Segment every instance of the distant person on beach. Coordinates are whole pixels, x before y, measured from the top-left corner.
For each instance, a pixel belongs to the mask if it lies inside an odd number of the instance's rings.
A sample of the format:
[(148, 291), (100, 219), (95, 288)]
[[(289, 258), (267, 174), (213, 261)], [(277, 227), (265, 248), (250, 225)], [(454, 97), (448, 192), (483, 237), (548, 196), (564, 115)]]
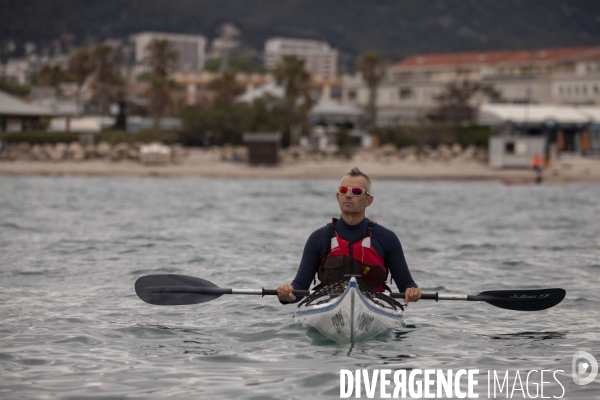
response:
[(535, 154), (532, 160), (531, 165), (536, 174), (535, 182), (539, 184), (540, 183), (542, 183), (543, 160), (542, 159), (538, 154)]
[(206, 131), (203, 138), (203, 145), (204, 151), (208, 151), (210, 148), (210, 143), (212, 135), (212, 132), (210, 131)]
[(400, 242), (395, 233), (364, 217), (366, 208), (372, 204), (374, 198), (371, 194), (371, 178), (355, 167), (342, 178), (336, 196), (341, 212), (341, 218), (337, 219), (313, 232), (307, 240), (296, 276), (292, 283), (282, 285), (277, 288), (278, 296), (282, 303), (294, 302), (296, 298), (292, 293), (294, 289), (307, 290), (317, 275), (322, 285), (329, 284), (343, 279), (345, 274), (360, 274), (359, 281), (371, 287), (374, 291), (383, 292), (387, 287), (385, 283), (390, 273), (399, 291), (405, 293), (404, 302), (417, 301), (421, 298), (422, 291), (415, 283), (408, 268)]

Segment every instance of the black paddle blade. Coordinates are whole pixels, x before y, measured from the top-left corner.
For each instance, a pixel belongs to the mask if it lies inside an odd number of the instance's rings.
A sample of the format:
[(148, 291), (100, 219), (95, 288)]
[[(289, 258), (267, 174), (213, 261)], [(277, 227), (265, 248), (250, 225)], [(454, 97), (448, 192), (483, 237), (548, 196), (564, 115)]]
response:
[(474, 296), (468, 296), (468, 301), (483, 301), (500, 308), (522, 311), (538, 311), (550, 308), (560, 303), (564, 298), (566, 294), (566, 290), (559, 288), (552, 288), (550, 289), (526, 290), (508, 290), (486, 291)]
[(224, 294), (227, 289), (220, 289), (214, 284), (203, 279), (184, 275), (166, 274), (164, 275), (149, 275), (141, 277), (135, 282), (135, 290), (140, 299), (148, 303), (156, 305), (184, 305), (197, 304), (213, 300)]

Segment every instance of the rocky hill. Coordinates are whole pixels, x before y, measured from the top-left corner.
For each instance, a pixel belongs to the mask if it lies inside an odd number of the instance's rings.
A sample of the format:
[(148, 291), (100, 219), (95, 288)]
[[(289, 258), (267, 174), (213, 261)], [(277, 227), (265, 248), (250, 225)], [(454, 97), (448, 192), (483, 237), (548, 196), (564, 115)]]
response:
[(245, 44), (262, 52), (265, 38), (275, 36), (298, 37), (326, 40), (341, 50), (348, 60), (365, 51), (375, 50), (394, 61), (415, 53), (502, 49), (535, 48), (592, 45), (600, 45), (600, 1), (593, 0), (330, 0), (145, 0), (0, 0), (0, 40), (12, 40), (19, 44), (29, 40), (45, 46), (66, 33), (72, 33), (77, 44), (94, 43), (109, 38), (124, 37), (132, 33), (147, 30), (202, 34), (210, 38), (216, 36), (216, 27), (225, 22), (232, 22), (241, 29)]

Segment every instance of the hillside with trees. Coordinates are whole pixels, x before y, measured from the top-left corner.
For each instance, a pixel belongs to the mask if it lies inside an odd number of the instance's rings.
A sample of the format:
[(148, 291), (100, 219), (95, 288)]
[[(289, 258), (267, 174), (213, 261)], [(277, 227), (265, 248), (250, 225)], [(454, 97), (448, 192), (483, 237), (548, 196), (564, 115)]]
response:
[(1, 0), (0, 5), (0, 42), (13, 41), (19, 45), (29, 40), (50, 48), (52, 41), (66, 35), (77, 45), (96, 44), (107, 38), (124, 37), (130, 34), (146, 30), (198, 34), (214, 38), (220, 25), (225, 22), (233, 22), (241, 31), (243, 44), (262, 52), (265, 39), (275, 36), (297, 37), (325, 40), (341, 50), (346, 66), (355, 67), (355, 57), (368, 51), (377, 51), (386, 59), (394, 61), (416, 53), (489, 50), (597, 45), (600, 38), (600, 2), (585, 0), (556, 0), (534, 1), (512, 0), (432, 0), (425, 2), (417, 0), (392, 1), (388, 0), (367, 1), (363, 0), (330, 1), (310, 0), (179, 0), (175, 2), (161, 1), (79, 0)]

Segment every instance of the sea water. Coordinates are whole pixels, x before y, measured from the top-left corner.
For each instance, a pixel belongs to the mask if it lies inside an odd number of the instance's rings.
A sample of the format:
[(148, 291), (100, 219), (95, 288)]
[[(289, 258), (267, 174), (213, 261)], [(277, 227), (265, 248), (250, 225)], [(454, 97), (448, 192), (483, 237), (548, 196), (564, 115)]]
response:
[[(234, 180), (199, 179), (31, 177), (0, 177), (0, 399), (163, 397), (190, 398), (295, 399), (340, 397), (340, 370), (446, 370), (479, 369), (480, 375), (479, 398), (487, 398), (486, 373), (509, 371), (511, 391), (516, 370), (523, 375), (532, 370), (552, 370), (564, 387), (563, 399), (600, 399), (600, 378), (585, 386), (576, 385), (572, 378), (572, 358), (576, 351), (587, 351), (600, 361), (600, 186), (581, 184), (510, 187), (494, 182), (423, 182), (377, 181), (373, 184), (374, 201), (366, 215), (398, 234), (414, 279), (425, 292), (472, 294), (495, 289), (561, 287), (568, 291), (565, 300), (554, 308), (534, 313), (499, 309), (485, 303), (421, 301), (408, 307), (406, 314), (411, 327), (386, 333), (363, 343), (341, 346), (293, 320), (294, 306), (282, 306), (274, 297), (227, 295), (207, 303), (187, 306), (152, 306), (141, 301), (134, 292), (134, 280), (146, 274), (183, 274), (204, 278), (224, 288), (274, 288), (293, 279), (308, 235), (340, 213), (335, 199), (336, 181)], [(545, 396), (561, 396), (560, 386), (547, 387)], [(512, 398), (524, 398), (520, 390)]]

